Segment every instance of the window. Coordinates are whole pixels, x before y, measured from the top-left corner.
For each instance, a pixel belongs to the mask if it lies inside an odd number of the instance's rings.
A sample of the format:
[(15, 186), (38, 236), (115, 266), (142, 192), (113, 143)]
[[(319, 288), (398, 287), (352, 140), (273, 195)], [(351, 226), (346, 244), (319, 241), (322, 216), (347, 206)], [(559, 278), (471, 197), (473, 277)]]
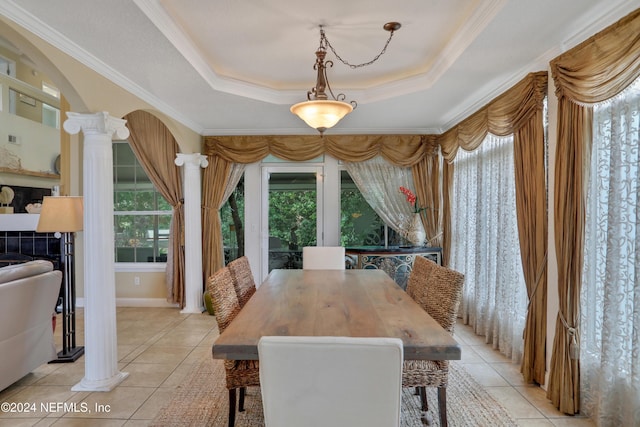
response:
[(126, 141), (113, 143), (114, 183), (114, 210), (115, 244), (115, 259), (117, 263), (153, 263), (166, 262), (170, 225), (172, 217), (172, 208), (156, 189), (148, 177)]
[(46, 82), (42, 82), (42, 91), (54, 97), (59, 99), (60, 97), (60, 93), (59, 89), (52, 85)]
[(43, 103), (42, 106), (42, 123), (47, 126), (57, 129), (60, 127), (60, 110), (47, 104)]
[(220, 210), (222, 234), (224, 253), (225, 265), (234, 260), (245, 255), (244, 234), (244, 208), (245, 204), (244, 189), (244, 177), (242, 177), (236, 187)]
[[(54, 128), (59, 129), (60, 125), (60, 112), (59, 108), (47, 104), (43, 102), (42, 105), (42, 123), (46, 125)], [(42, 91), (47, 94), (59, 99), (60, 97), (60, 91), (54, 86), (45, 82), (42, 82)]]
[(387, 227), (370, 205), (366, 201), (352, 179), (348, 172), (344, 170), (341, 173), (341, 219), (340, 223), (341, 229), (341, 246), (385, 246), (385, 242), (397, 243), (399, 238), (395, 232)]

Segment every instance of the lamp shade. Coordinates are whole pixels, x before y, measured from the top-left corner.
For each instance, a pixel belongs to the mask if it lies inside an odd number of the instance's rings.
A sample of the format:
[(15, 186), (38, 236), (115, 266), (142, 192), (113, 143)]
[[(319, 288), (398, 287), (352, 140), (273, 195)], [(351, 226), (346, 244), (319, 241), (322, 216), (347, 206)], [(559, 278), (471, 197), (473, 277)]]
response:
[(43, 201), (39, 219), (36, 229), (37, 232), (73, 232), (83, 230), (83, 198), (72, 196), (63, 197), (45, 196)]
[(341, 119), (353, 110), (353, 106), (345, 102), (330, 100), (311, 100), (298, 103), (289, 108), (291, 112), (299, 117), (310, 126), (322, 132), (327, 129), (332, 127), (338, 123)]

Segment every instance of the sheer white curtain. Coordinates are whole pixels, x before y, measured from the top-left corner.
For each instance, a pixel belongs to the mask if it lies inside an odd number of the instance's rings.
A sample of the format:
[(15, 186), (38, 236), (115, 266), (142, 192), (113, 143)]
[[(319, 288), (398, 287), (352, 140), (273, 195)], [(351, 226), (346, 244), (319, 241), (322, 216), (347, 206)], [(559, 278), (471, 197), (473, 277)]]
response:
[(376, 157), (370, 160), (362, 162), (345, 162), (345, 167), (366, 201), (384, 222), (391, 228), (404, 237), (408, 224), (413, 218), (412, 206), (408, 203), (404, 194), (400, 192), (400, 186), (410, 189), (415, 195), (415, 189), (411, 169), (395, 166), (381, 157)]
[(231, 168), (229, 176), (221, 204), (219, 207), (219, 209), (224, 205), (231, 195), (235, 190), (238, 183), (242, 177), (244, 173), (246, 166), (245, 164), (234, 163)]
[(640, 184), (640, 79), (615, 98), (594, 107), (593, 143), (590, 180), (587, 195), (583, 274), (581, 294), (580, 355), (582, 410), (600, 426), (640, 426)]
[(465, 284), (461, 309), (462, 321), (472, 326), (477, 334), (485, 336), (485, 341), (517, 363), (521, 360), (523, 349), (523, 334), (527, 305), (527, 296), (520, 256), (516, 215), (513, 137), (500, 138), (489, 134), (479, 148), (471, 152), (458, 151), (455, 161), (452, 210), (452, 242), (450, 260), (450, 267), (465, 274)]

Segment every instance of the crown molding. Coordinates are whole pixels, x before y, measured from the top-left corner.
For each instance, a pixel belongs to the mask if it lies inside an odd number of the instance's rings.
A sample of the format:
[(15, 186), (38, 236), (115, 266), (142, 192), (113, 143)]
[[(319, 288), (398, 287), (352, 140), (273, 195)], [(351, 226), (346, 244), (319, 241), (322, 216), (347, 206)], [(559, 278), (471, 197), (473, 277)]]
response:
[[(2, 0), (0, 4), (0, 14), (22, 27), (165, 114), (173, 118), (200, 135), (301, 134), (301, 128), (264, 129), (248, 131), (244, 129), (209, 129), (187, 117), (182, 113), (142, 88), (126, 77), (23, 9), (18, 0)], [(611, 0), (597, 4), (592, 11), (581, 16), (575, 24), (565, 29), (566, 36), (561, 44), (553, 47), (506, 79), (480, 87), (468, 96), (459, 111), (451, 113), (441, 128), (407, 129), (407, 133), (426, 134), (441, 133), (451, 128), (510, 88), (528, 73), (548, 69), (549, 61), (632, 12), (638, 7), (637, 0)], [(461, 27), (459, 33), (450, 39), (424, 73), (374, 87), (356, 90), (342, 89), (353, 99), (357, 99), (360, 104), (370, 103), (430, 88), (477, 37), (503, 7), (508, 0), (490, 0), (481, 8), (476, 8)], [(275, 104), (290, 104), (300, 101), (301, 93), (297, 90), (277, 90), (221, 76), (211, 69), (193, 43), (175, 23), (157, 0), (134, 0), (136, 5), (185, 57), (194, 68), (212, 88), (220, 91)], [(344, 133), (370, 133), (375, 134), (398, 133), (398, 130), (380, 129), (354, 129), (344, 128)], [(341, 134), (342, 129), (331, 130), (335, 134)]]
[(158, 0), (133, 0), (136, 5), (189, 63), (211, 88), (223, 92), (275, 104), (291, 104), (299, 101), (300, 95), (297, 91), (285, 90), (281, 91), (220, 75), (214, 71), (204, 59), (202, 54), (195, 44), (175, 22), (162, 6)]
[[(432, 63), (426, 66), (424, 70), (416, 75), (364, 89), (353, 89), (345, 88), (340, 90), (363, 104), (388, 99), (426, 89), (433, 85), (486, 27), (507, 2), (507, 0), (490, 0), (479, 4), (461, 26), (455, 34), (441, 50)], [(278, 90), (261, 85), (226, 77), (215, 72), (207, 62), (195, 44), (175, 22), (162, 6), (159, 0), (135, 0), (133, 1), (159, 30), (213, 89), (232, 94), (274, 104), (291, 104), (300, 101), (300, 92), (296, 90)]]
[(123, 75), (70, 40), (66, 37), (20, 7), (18, 3), (12, 0), (6, 0), (0, 3), (0, 13), (9, 19), (81, 63), (124, 89), (149, 104), (196, 132), (201, 133), (202, 129), (201, 125), (191, 120), (158, 98), (152, 95)]
[(447, 119), (442, 129), (445, 132), (455, 126), (516, 84), (530, 72), (548, 70), (550, 61), (559, 55), (572, 48), (637, 9), (628, 0), (612, 0), (599, 5), (598, 9), (582, 17), (579, 22), (567, 29), (567, 36), (561, 44), (554, 46), (515, 73), (507, 80), (496, 86), (483, 96), (470, 97), (471, 102), (466, 108)]
[[(290, 128), (262, 129), (205, 129), (202, 136), (253, 136), (276, 135), (289, 135), (312, 136), (317, 136), (319, 132), (310, 128), (306, 128), (302, 127)], [(352, 128), (336, 126), (329, 131), (324, 135), (399, 135), (403, 134), (416, 135), (426, 135), (439, 134), (443, 133), (441, 128), (407, 128), (402, 130), (386, 128)]]
[(442, 49), (431, 64), (427, 66), (423, 72), (397, 81), (386, 83), (375, 88), (364, 91), (360, 98), (368, 102), (373, 102), (428, 89), (440, 78), (487, 26), (504, 6), (508, 0), (492, 0), (485, 3), (480, 7), (475, 9), (473, 13), (465, 20), (463, 25), (457, 30), (449, 41)]
[(637, 9), (639, 5), (637, 1), (621, 0), (607, 0), (609, 1), (599, 3), (596, 8), (592, 9), (591, 13), (582, 16), (581, 19), (572, 26), (572, 30), (569, 36), (565, 38), (561, 53), (574, 47)]

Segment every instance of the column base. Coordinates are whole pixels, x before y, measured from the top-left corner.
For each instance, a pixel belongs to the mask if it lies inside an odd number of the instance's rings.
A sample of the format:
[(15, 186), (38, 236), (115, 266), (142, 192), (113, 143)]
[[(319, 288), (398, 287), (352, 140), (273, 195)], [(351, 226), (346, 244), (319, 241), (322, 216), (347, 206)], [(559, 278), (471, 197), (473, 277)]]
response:
[(180, 312), (182, 314), (200, 314), (204, 312), (205, 310), (204, 306), (200, 306), (202, 307), (197, 307), (193, 308), (187, 307), (183, 308)]
[(70, 391), (94, 391), (107, 392), (112, 390), (126, 378), (129, 374), (125, 372), (118, 372), (110, 378), (102, 380), (90, 380), (85, 377), (77, 384), (72, 387)]

